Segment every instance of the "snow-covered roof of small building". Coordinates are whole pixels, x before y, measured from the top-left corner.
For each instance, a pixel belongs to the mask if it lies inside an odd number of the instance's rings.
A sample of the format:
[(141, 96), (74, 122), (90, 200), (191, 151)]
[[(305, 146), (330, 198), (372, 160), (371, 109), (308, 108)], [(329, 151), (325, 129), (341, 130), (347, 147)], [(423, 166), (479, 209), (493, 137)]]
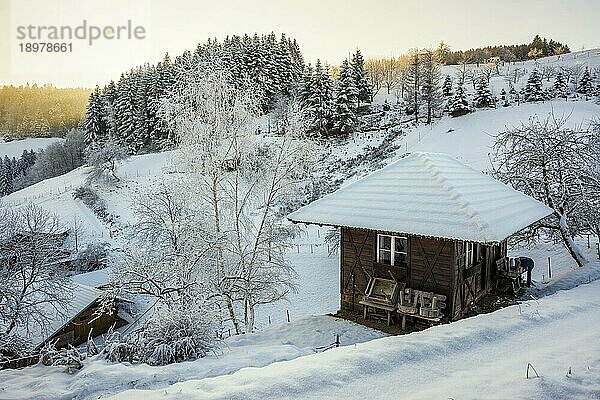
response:
[(101, 290), (73, 282), (71, 284), (72, 296), (70, 300), (58, 314), (52, 306), (48, 305), (44, 306), (50, 319), (47, 326), (42, 330), (37, 326), (31, 326), (29, 332), (22, 332), (20, 333), (29, 338), (35, 347), (40, 346), (57, 333), (65, 326), (73, 320), (81, 313), (93, 304), (103, 293)]
[(87, 286), (96, 288), (100, 288), (108, 284), (111, 268), (107, 267), (102, 269), (80, 274), (75, 275), (71, 276), (71, 280), (76, 283)]
[(292, 213), (287, 218), (293, 222), (359, 228), (388, 232), (393, 232), (485, 243), (499, 243), (514, 233), (551, 214), (552, 210), (540, 202), (460, 162), (448, 155), (436, 153), (413, 153)]

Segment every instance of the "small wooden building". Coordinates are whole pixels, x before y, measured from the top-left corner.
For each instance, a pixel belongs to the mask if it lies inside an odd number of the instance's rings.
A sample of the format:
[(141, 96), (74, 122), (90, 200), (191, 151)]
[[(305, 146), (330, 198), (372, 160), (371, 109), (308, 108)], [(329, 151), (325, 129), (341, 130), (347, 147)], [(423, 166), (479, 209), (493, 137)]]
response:
[(373, 278), (392, 278), (408, 288), (438, 293), (446, 297), (446, 316), (453, 321), (460, 318), (494, 286), (496, 274), (496, 261), (506, 255), (507, 249), (506, 239), (514, 233), (549, 215), (552, 211), (541, 203), (446, 155), (427, 153), (414, 153), (288, 215), (289, 220), (296, 223), (326, 225), (341, 228), (340, 256), (341, 310), (361, 310), (359, 302), (365, 294), (369, 280)]
[[(118, 328), (127, 324), (127, 322), (118, 316), (116, 311), (111, 314), (101, 312), (101, 306), (100, 302), (103, 292), (96, 288), (73, 282), (72, 294), (72, 298), (63, 315), (52, 320), (48, 331), (43, 340), (39, 343), (38, 348), (51, 341), (56, 341), (55, 345), (58, 349), (69, 345), (78, 346), (84, 343), (88, 340), (88, 336), (96, 337), (107, 332), (111, 327)], [(100, 312), (100, 316), (96, 315)]]

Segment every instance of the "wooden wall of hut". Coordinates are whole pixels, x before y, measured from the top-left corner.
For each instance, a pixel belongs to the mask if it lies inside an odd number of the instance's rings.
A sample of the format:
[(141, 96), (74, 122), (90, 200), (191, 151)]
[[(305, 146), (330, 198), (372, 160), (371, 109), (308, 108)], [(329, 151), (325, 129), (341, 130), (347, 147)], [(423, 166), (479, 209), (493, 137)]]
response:
[(448, 299), (447, 309), (450, 313), (449, 317), (454, 320), (462, 318), (472, 304), (489, 292), (495, 281), (495, 261), (506, 255), (506, 243), (495, 246), (480, 245), (478, 258), (476, 265), (466, 268), (464, 255), (466, 242), (453, 240), (430, 238), (402, 234), (384, 233), (397, 236), (404, 236), (408, 238), (408, 258), (406, 267), (385, 265), (377, 262), (377, 232), (352, 228), (341, 228), (340, 275), (341, 309), (351, 311), (361, 309), (359, 302), (364, 294), (370, 277), (390, 278), (392, 274), (397, 281), (405, 282), (407, 287), (446, 295)]

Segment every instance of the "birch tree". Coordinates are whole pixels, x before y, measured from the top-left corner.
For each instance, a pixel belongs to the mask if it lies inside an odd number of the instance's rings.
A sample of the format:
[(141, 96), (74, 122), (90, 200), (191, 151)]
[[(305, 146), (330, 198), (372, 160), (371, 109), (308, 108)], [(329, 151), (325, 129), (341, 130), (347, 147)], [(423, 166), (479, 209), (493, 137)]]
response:
[(283, 134), (275, 137), (263, 137), (256, 134), (259, 130), (259, 92), (248, 83), (233, 88), (227, 71), (214, 64), (202, 68), (202, 75), (196, 71), (186, 74), (164, 103), (162, 112), (171, 122), (181, 144), (181, 156), (176, 166), (183, 177), (181, 184), (196, 201), (208, 210), (207, 227), (211, 235), (216, 238), (214, 258), (211, 263), (213, 285), (220, 295), (236, 333), (242, 333), (242, 321), (247, 332), (253, 330), (255, 307), (260, 304), (272, 302), (285, 297), (294, 287), (292, 280), (295, 273), (284, 257), (284, 250), (289, 243), (290, 233), (281, 223), (281, 216), (277, 214), (282, 204), (298, 187), (306, 176), (312, 159), (310, 149), (299, 138), (305, 130), (304, 119), (300, 114), (300, 109), (294, 101), (289, 105)]

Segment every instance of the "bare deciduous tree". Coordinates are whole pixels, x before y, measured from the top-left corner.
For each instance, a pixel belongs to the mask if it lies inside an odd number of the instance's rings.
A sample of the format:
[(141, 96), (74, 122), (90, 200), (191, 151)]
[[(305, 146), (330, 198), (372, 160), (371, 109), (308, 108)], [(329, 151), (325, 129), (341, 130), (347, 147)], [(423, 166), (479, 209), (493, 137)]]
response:
[(120, 180), (116, 173), (119, 163), (129, 156), (128, 152), (125, 146), (121, 145), (116, 139), (110, 139), (106, 142), (98, 144), (93, 144), (87, 149), (86, 160), (91, 169), (88, 176), (88, 182), (101, 181), (103, 180), (107, 182), (118, 182)]
[(528, 240), (533, 238), (540, 229), (545, 230), (551, 235), (558, 235), (576, 262), (582, 267), (587, 259), (573, 238), (585, 230), (586, 223), (582, 212), (591, 197), (597, 198), (600, 185), (597, 174), (591, 172), (597, 167), (599, 135), (596, 131), (588, 129), (571, 129), (566, 126), (566, 118), (557, 119), (552, 115), (544, 120), (533, 118), (528, 123), (501, 133), (496, 137), (494, 167), (495, 175), (504, 182), (544, 203), (554, 210), (553, 214), (536, 225), (529, 232)]
[(0, 336), (17, 336), (25, 339), (33, 332), (46, 334), (51, 320), (63, 317), (65, 309), (70, 300), (70, 283), (59, 266), (59, 261), (65, 257), (65, 253), (61, 248), (64, 237), (56, 217), (34, 204), (28, 204), (16, 209), (9, 209), (0, 204)]

